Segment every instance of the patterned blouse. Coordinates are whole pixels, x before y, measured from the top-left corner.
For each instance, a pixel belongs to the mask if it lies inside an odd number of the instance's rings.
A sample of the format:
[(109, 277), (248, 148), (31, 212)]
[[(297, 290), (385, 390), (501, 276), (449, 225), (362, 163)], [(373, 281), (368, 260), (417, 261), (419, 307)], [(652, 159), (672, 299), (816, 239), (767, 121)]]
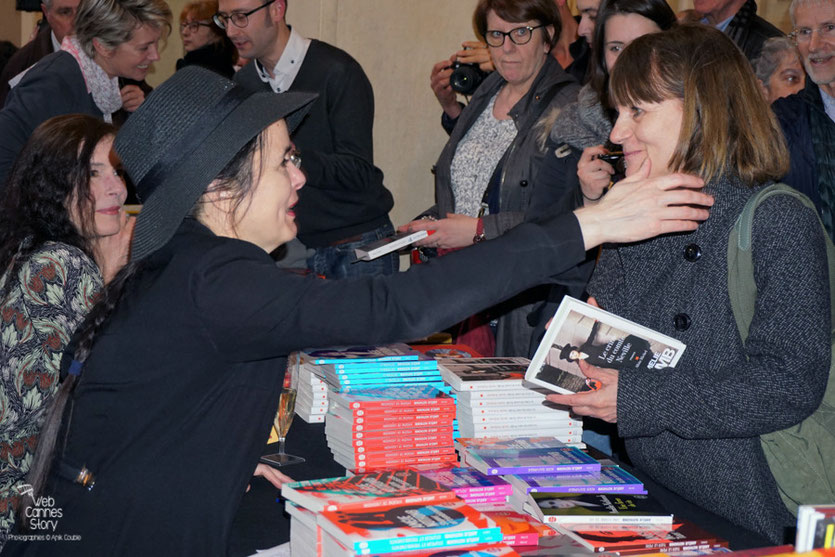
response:
[(16, 484), (22, 483), (29, 469), (37, 445), (38, 433), (46, 414), (50, 400), (57, 390), (62, 353), (76, 327), (91, 308), (103, 286), (101, 275), (94, 261), (78, 248), (60, 243), (49, 242), (32, 254), (15, 277), (9, 277), (10, 269), (0, 279), (0, 285), (5, 286), (6, 294), (0, 300), (0, 548), (14, 523), (14, 509), (20, 498)]
[(497, 92), (479, 117), (459, 143), (451, 164), (451, 176), (455, 205), (455, 213), (476, 217), (481, 207), (482, 199), (492, 176), (502, 157), (516, 137), (517, 131), (513, 118), (498, 121), (492, 113), (498, 93)]

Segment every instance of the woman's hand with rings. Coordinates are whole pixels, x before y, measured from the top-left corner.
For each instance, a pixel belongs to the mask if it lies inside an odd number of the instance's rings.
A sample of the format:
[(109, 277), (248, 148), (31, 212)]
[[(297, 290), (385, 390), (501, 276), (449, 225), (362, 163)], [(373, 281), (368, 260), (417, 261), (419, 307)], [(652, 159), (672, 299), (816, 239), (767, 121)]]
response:
[(611, 164), (597, 157), (608, 152), (602, 145), (585, 148), (578, 163), (577, 172), (585, 202), (594, 201), (600, 199), (604, 192), (611, 182), (611, 178), (615, 171)]
[(448, 213), (444, 219), (436, 220), (419, 219), (402, 226), (397, 230), (411, 232), (422, 230), (434, 230), (433, 234), (413, 244), (420, 247), (430, 247), (446, 249), (460, 248), (472, 245), (476, 232), (478, 220), (477, 218), (459, 214)]

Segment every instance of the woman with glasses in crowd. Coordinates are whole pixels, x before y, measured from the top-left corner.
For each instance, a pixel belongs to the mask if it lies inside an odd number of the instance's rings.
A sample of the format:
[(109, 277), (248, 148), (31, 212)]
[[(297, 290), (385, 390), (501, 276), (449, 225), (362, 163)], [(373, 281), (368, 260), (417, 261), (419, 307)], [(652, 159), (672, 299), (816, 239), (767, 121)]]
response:
[(216, 72), (225, 77), (230, 78), (234, 75), (238, 54), (236, 49), (223, 30), (214, 23), (213, 16), (218, 12), (218, 5), (217, 0), (199, 0), (186, 4), (180, 14), (180, 32), (185, 52), (185, 56), (177, 61), (176, 66), (178, 70), (188, 65), (200, 65)]
[(81, 115), (67, 115), (50, 119), (35, 130), (19, 157), (0, 201), (0, 321), (3, 333), (0, 339), (0, 493), (0, 547), (6, 539), (16, 519), (25, 481), (38, 441), (39, 432), (50, 402), (58, 388), (61, 355), (75, 329), (98, 298), (102, 288), (126, 262), (131, 230), (122, 207), (127, 192), (111, 150), (116, 128), (93, 117)]
[[(537, 141), (537, 131), (545, 114), (574, 100), (579, 87), (549, 54), (558, 39), (561, 27), (558, 10), (553, 0), (480, 0), (473, 17), (475, 26), (487, 44), (496, 70), (480, 85), (467, 106), (457, 117), (452, 133), (434, 168), (436, 204), (402, 229), (435, 231), (418, 245), (446, 250), (463, 248), (481, 240), (498, 237), (523, 221), (537, 185), (534, 179), (545, 156), (543, 145)], [(531, 302), (541, 299), (541, 292), (535, 291), (522, 296), (503, 307), (491, 311), (498, 317), (496, 354), (509, 356), (528, 355), (532, 327), (526, 321)], [(454, 91), (447, 92), (457, 108)]]
[[(674, 171), (698, 174), (715, 200), (710, 217), (691, 233), (663, 235), (649, 241), (604, 248), (588, 289), (604, 309), (682, 341), (687, 347), (674, 370), (610, 370), (580, 364), (587, 376), (603, 384), (594, 394), (548, 395), (550, 401), (571, 406), (574, 412), (615, 423), (633, 465), (678, 495), (778, 544), (796, 521), (783, 502), (759, 437), (798, 424), (819, 407), (830, 368), (830, 299), (825, 234), (813, 206), (788, 195), (771, 195), (753, 213), (751, 244), (756, 297), (747, 338), (743, 340), (731, 302), (729, 283), (729, 240), (743, 208), (759, 187), (779, 179), (788, 169), (789, 157), (779, 125), (764, 98), (746, 57), (725, 34), (709, 26), (683, 25), (668, 31), (638, 38), (623, 51), (611, 75), (611, 99), (619, 114), (610, 141), (623, 146), (627, 178), (652, 177)], [(620, 189), (616, 183), (600, 201)]]
[[(36, 495), (48, 495), (63, 512), (56, 531), (73, 541), (10, 542), (7, 555), (225, 555), (232, 521), (264, 447), (278, 403), (288, 353), (307, 347), (380, 343), (419, 338), (572, 267), (584, 258), (586, 250), (601, 242), (634, 241), (664, 231), (691, 230), (708, 215), (709, 197), (697, 191), (702, 180), (684, 174), (626, 184), (598, 205), (520, 225), (502, 237), (393, 275), (332, 281), (278, 269), (268, 253), (297, 234), (293, 208), (305, 178), (289, 135), (307, 112), (315, 96), (305, 93), (244, 93), (235, 84), (207, 70), (189, 66), (161, 85), (119, 132), (115, 148), (146, 202), (137, 220), (129, 265), (116, 277), (79, 331), (75, 359), (58, 399), (69, 404), (60, 437), (42, 438), (32, 480)], [(42, 483), (53, 444), (58, 453), (45, 490)], [(64, 412), (51, 413), (46, 427), (58, 425)]]
[(146, 97), (140, 85), (132, 84), (120, 88), (119, 79), (124, 78), (138, 83), (144, 80), (153, 62), (159, 59), (158, 44), (163, 32), (170, 29), (171, 13), (165, 0), (81, 0), (75, 20), (75, 34), (64, 38), (61, 50), (42, 59), (28, 71), (8, 95), (5, 106), (0, 112), (0, 188), (5, 180), (13, 162), (31, 133), (40, 123), (56, 115), (75, 113), (87, 114), (110, 122), (114, 122), (114, 114), (121, 110), (134, 111)]

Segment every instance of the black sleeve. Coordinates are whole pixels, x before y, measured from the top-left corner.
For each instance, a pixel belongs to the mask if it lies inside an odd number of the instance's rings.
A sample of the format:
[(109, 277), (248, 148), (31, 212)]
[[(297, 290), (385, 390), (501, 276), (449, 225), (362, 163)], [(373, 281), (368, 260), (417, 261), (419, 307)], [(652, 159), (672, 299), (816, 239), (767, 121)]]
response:
[(225, 242), (204, 254), (194, 270), (194, 304), (205, 325), (206, 332), (222, 352), (232, 360), (244, 361), (286, 354), (293, 350), (308, 347), (401, 341), (420, 337), (448, 326), (477, 311), (535, 285), (550, 282), (554, 275), (571, 269), (585, 257), (581, 228), (572, 213), (544, 219), (541, 224), (525, 223), (497, 239), (481, 243), (394, 275), (330, 281), (291, 274), (275, 267), (271, 259), (251, 244), (239, 242)]

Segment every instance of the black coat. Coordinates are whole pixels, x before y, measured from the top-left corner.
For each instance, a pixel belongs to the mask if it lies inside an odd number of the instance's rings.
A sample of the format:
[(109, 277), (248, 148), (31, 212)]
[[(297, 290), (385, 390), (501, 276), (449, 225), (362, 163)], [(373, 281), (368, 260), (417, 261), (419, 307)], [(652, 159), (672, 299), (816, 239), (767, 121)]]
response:
[(178, 70), (190, 65), (197, 65), (211, 70), (231, 80), (235, 73), (235, 66), (238, 56), (237, 51), (232, 43), (227, 37), (223, 37), (223, 39), (206, 45), (186, 53), (184, 57), (176, 61), (176, 69)]
[(62, 510), (58, 533), (81, 535), (81, 540), (60, 546), (52, 543), (7, 546), (8, 553), (80, 555), (224, 555), (231, 523), (265, 443), (277, 404), (287, 353), (307, 347), (398, 341), (424, 336), (574, 265), (585, 256), (580, 229), (573, 214), (552, 217), (542, 225), (524, 224), (505, 236), (391, 276), (332, 282), (281, 271), (264, 251), (247, 242), (218, 237), (194, 220), (187, 220), (168, 244), (148, 258), (145, 268), (128, 289), (96, 343), (77, 386), (64, 461), (88, 467), (97, 477), (92, 492), (54, 476), (48, 492)]

